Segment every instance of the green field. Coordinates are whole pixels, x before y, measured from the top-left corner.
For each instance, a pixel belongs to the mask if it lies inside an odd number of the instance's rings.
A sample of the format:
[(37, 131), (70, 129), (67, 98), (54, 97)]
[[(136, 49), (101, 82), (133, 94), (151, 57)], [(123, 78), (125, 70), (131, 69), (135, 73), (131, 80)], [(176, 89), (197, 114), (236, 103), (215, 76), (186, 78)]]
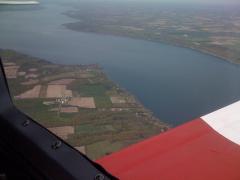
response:
[[(239, 52), (239, 47), (237, 51), (236, 50), (237, 45), (240, 41), (239, 28), (239, 22), (240, 14), (238, 9), (231, 8), (225, 11), (222, 11), (217, 8), (210, 11), (206, 8), (202, 8), (201, 6), (192, 8), (188, 7), (182, 8), (181, 6), (173, 8), (164, 5), (160, 3), (149, 3), (143, 9), (143, 4), (135, 2), (129, 3), (115, 3), (108, 1), (110, 2), (104, 4), (100, 3), (88, 3), (78, 7), (77, 9), (65, 13), (66, 15), (76, 19), (76, 22), (67, 23), (65, 26), (70, 29), (76, 31), (92, 33), (97, 33), (107, 35), (121, 36), (140, 39), (157, 42), (162, 42), (184, 47), (193, 48), (202, 52), (213, 54), (235, 63), (240, 63)], [(104, 14), (100, 9), (105, 9)], [(228, 47), (230, 43), (232, 46)]]
[(103, 133), (109, 131), (114, 131), (115, 129), (111, 126), (113, 125), (101, 125), (95, 126), (92, 124), (88, 124), (84, 125), (76, 126), (75, 131), (76, 134), (92, 134)]
[[(126, 102), (122, 104), (113, 104), (110, 99), (111, 96), (118, 96), (127, 99), (135, 99), (130, 94), (119, 87), (107, 78), (105, 74), (97, 67), (81, 66), (66, 66), (53, 64), (12, 51), (8, 51), (0, 50), (0, 55), (3, 56), (4, 62), (10, 62), (20, 67), (18, 71), (24, 71), (29, 74), (29, 68), (36, 68), (39, 76), (37, 78), (37, 84), (31, 85), (24, 85), (20, 83), (27, 81), (23, 76), (8, 80), (13, 99), (16, 106), (23, 112), (45, 127), (55, 129), (58, 127), (64, 128), (66, 126), (74, 129), (74, 133), (71, 132), (65, 136), (67, 142), (75, 147), (80, 146), (84, 146), (88, 157), (92, 159), (97, 159), (103, 156), (114, 152), (149, 137), (160, 133), (164, 130), (168, 129), (168, 126), (160, 121), (152, 118), (152, 113), (146, 109), (139, 103), (130, 103)], [(67, 89), (72, 91), (73, 97), (81, 98), (82, 97), (93, 97), (95, 102), (96, 108), (76, 107), (66, 103), (62, 105), (62, 108), (77, 108), (78, 112), (64, 112), (58, 113), (59, 104), (56, 102), (56, 98), (46, 98), (48, 83), (54, 80), (60, 80), (63, 78), (72, 78), (76, 80), (67, 86)], [(41, 85), (38, 97), (32, 98), (16, 99), (15, 97), (32, 89), (36, 85)], [(113, 108), (126, 108), (127, 110), (114, 111)], [(146, 115), (136, 116), (137, 111)], [(46, 105), (46, 101), (51, 103)]]
[(98, 158), (108, 154), (110, 154), (115, 151), (119, 151), (118, 150), (123, 148), (124, 146), (124, 144), (120, 142), (110, 142), (106, 140), (104, 141), (102, 141), (91, 144), (87, 146), (86, 145), (86, 150), (87, 154), (90, 154), (88, 155), (94, 158), (92, 159), (98, 159)]

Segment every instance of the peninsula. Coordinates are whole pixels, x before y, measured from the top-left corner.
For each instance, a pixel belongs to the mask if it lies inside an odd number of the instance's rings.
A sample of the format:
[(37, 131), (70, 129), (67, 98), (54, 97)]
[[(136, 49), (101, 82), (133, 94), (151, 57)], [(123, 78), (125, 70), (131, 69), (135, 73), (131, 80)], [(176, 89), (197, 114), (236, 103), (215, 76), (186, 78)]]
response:
[(10, 50), (0, 50), (0, 55), (3, 59), (4, 66), (12, 97), (16, 106), (25, 113), (57, 135), (68, 142), (78, 150), (85, 154), (92, 159), (96, 159), (143, 140), (147, 138), (165, 131), (171, 126), (159, 120), (132, 95), (111, 81), (97, 64), (81, 65), (64, 65), (54, 64), (47, 61), (32, 57)]

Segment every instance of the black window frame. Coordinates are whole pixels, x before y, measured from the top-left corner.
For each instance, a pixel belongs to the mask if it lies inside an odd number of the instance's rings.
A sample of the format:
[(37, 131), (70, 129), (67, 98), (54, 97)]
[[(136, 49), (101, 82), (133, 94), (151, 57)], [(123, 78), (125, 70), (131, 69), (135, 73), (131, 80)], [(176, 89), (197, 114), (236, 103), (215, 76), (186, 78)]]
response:
[(54, 179), (58, 180), (85, 179), (89, 180), (93, 179), (100, 180), (117, 179), (109, 173), (102, 167), (98, 164), (92, 161), (86, 156), (75, 149), (70, 145), (25, 114), (16, 107), (12, 101), (2, 61), (0, 56), (0, 174), (5, 173), (8, 179), (18, 179), (23, 177), (26, 179)]

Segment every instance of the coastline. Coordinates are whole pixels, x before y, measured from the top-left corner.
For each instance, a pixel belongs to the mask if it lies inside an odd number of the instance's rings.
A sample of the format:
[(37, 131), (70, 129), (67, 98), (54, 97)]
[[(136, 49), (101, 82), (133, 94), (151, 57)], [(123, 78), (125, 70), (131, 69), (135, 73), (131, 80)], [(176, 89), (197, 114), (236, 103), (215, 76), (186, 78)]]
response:
[(121, 87), (118, 83), (114, 82), (104, 71), (103, 69), (103, 73), (106, 74), (108, 79), (116, 85), (116, 87), (117, 87), (122, 91), (128, 95), (128, 96), (133, 98), (136, 103), (136, 105), (140, 107), (150, 114), (151, 115), (151, 119), (153, 124), (157, 123), (161, 123), (167, 127), (169, 129), (170, 129), (174, 126), (171, 124), (169, 124), (159, 118), (155, 116), (153, 111), (145, 106), (136, 96), (125, 88)]
[[(72, 65), (53, 63), (49, 60), (45, 60), (24, 54), (18, 51), (4, 49), (0, 49), (0, 54), (3, 58), (3, 62), (14, 104), (21, 110), (42, 125), (78, 149), (84, 149), (84, 153), (93, 159), (97, 159), (101, 157), (153, 136), (165, 132), (173, 126), (156, 117), (152, 111), (144, 106), (135, 96), (109, 78), (109, 77), (102, 68), (95, 64), (83, 65)], [(57, 115), (57, 105), (54, 99), (63, 93), (57, 90), (64, 86), (63, 91), (70, 94), (68, 102), (62, 106)], [(95, 146), (108, 146), (108, 149), (96, 149)], [(62, 131), (67, 131), (67, 135), (61, 134)], [(80, 97), (84, 100), (80, 102)], [(74, 103), (78, 99), (78, 104)]]
[[(159, 123), (162, 125), (166, 126), (168, 130), (174, 126), (171, 124), (169, 124), (157, 117), (152, 110), (146, 107), (133, 93), (129, 91), (125, 88), (124, 88), (113, 80), (111, 78), (104, 70), (99, 64), (78, 64), (75, 66), (89, 66), (93, 65), (98, 67), (98, 68), (106, 77), (111, 83), (113, 83), (115, 87), (119, 88), (123, 93), (123, 94), (127, 94), (130, 98), (134, 99), (136, 106), (139, 107), (145, 111), (150, 115), (152, 124)], [(40, 57), (35, 57), (31, 55), (29, 55), (20, 51), (19, 51), (12, 49), (5, 49), (0, 47), (0, 53), (6, 51), (14, 52), (14, 53), (23, 55), (25, 56), (32, 57), (35, 59), (40, 59), (41, 62), (44, 62), (59, 66), (71, 66), (73, 65), (63, 64), (54, 63), (48, 60), (43, 59)]]
[(70, 30), (77, 32), (87, 33), (92, 34), (100, 35), (111, 36), (115, 37), (128, 38), (138, 40), (142, 40), (156, 43), (160, 43), (177, 47), (190, 49), (194, 51), (208, 55), (210, 55), (218, 58), (222, 60), (223, 61), (230, 63), (234, 65), (240, 65), (240, 61), (237, 61), (231, 58), (227, 57), (225, 57), (216, 53), (200, 48), (195, 47), (193, 46), (189, 46), (175, 42), (171, 42), (166, 40), (161, 40), (159, 39), (157, 40), (141, 37), (127, 36), (118, 34), (101, 32), (85, 31), (79, 30), (69, 27), (68, 28), (68, 23), (66, 24), (62, 24), (64, 27)]

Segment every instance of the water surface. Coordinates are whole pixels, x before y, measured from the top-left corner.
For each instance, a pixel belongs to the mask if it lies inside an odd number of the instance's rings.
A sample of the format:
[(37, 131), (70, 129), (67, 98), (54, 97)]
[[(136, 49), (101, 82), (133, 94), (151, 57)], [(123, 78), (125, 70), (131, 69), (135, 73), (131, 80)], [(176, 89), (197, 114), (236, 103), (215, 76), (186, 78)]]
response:
[(81, 64), (98, 63), (103, 67), (110, 78), (132, 93), (148, 108), (152, 110), (158, 118), (173, 125), (178, 125), (182, 123), (193, 119), (210, 112), (218, 108), (229, 104), (240, 99), (240, 70), (239, 65), (234, 65), (215, 57), (197, 52), (189, 49), (162, 44), (126, 38), (117, 37), (76, 32), (66, 29), (62, 24), (77, 21), (61, 14), (64, 12), (73, 8), (67, 0), (60, 3), (45, 1), (39, 6), (18, 7), (0, 6), (0, 48), (6, 48), (13, 49), (57, 63), (70, 64)]

